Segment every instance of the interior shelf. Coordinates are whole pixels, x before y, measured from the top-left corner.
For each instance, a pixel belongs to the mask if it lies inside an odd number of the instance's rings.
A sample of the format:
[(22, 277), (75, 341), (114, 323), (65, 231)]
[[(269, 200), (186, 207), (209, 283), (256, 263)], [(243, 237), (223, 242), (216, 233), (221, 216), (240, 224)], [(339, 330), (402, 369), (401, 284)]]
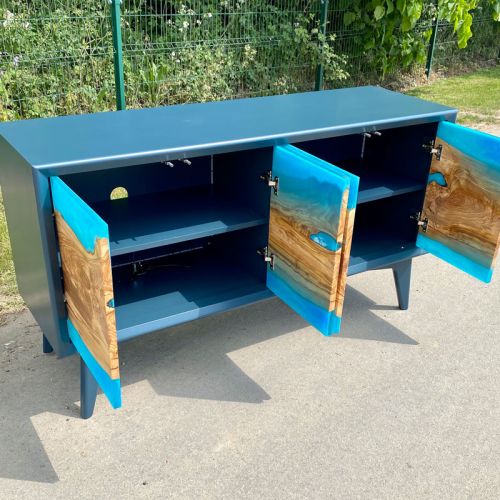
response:
[(115, 305), (118, 341), (124, 341), (151, 331), (161, 329), (272, 297), (272, 293), (266, 287), (264, 280), (259, 278), (259, 274), (244, 266), (230, 263), (220, 256), (205, 256), (202, 251), (202, 256), (189, 256), (185, 259), (177, 260), (176, 264), (159, 265), (134, 278), (123, 276), (115, 278)]
[(418, 191), (425, 189), (426, 183), (411, 178), (382, 171), (373, 171), (365, 169), (360, 172), (353, 171), (352, 173), (360, 176), (360, 183), (358, 197), (358, 204), (369, 202), (376, 200)]
[(248, 228), (268, 223), (267, 218), (233, 200), (225, 199), (212, 193), (209, 187), (166, 192), (95, 203), (92, 207), (109, 225), (111, 255), (114, 256), (147, 249)]

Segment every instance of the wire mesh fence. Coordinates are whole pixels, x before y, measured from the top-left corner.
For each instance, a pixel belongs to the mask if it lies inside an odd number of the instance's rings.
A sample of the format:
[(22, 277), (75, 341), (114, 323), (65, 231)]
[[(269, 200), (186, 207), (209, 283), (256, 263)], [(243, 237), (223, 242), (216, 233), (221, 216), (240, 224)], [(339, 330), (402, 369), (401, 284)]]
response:
[[(385, 81), (389, 75), (370, 50), (366, 50), (366, 30), (346, 24), (344, 18), (351, 2), (344, 0), (271, 0), (122, 0), (120, 21), (123, 44), (123, 61), (127, 107), (139, 107), (314, 90), (317, 86), (317, 66), (323, 67), (325, 86), (329, 88)], [(109, 0), (0, 0), (0, 120), (8, 120), (116, 109), (115, 58)], [(434, 68), (466, 65), (470, 60), (498, 58), (498, 25), (480, 3), (474, 14), (473, 37), (466, 50), (458, 50), (451, 25), (439, 22), (434, 55)], [(432, 15), (424, 14), (413, 30), (428, 34), (432, 28)], [(322, 36), (321, 11), (326, 7), (326, 34)], [(411, 70), (425, 71), (424, 60)]]
[(183, 4), (161, 1), (126, 0), (124, 4), (123, 35), (127, 102), (132, 107), (229, 98), (313, 89), (314, 79), (312, 64), (314, 42), (305, 35), (303, 40), (295, 40), (296, 28), (307, 25), (317, 17), (319, 3), (315, 0), (304, 1), (280, 0), (276, 2), (231, 0), (221, 2), (198, 0)]
[(480, 4), (475, 13), (472, 28), (473, 36), (465, 49), (457, 50), (452, 26), (448, 23), (444, 22), (439, 22), (437, 33), (437, 42), (433, 58), (433, 67), (436, 72), (442, 69), (466, 67), (477, 61), (481, 61), (498, 60), (500, 53), (500, 23), (492, 21), (491, 12)]
[(0, 0), (0, 120), (8, 120), (112, 109), (114, 102), (114, 91), (112, 38), (109, 26), (108, 4), (98, 1), (50, 0), (14, 1)]

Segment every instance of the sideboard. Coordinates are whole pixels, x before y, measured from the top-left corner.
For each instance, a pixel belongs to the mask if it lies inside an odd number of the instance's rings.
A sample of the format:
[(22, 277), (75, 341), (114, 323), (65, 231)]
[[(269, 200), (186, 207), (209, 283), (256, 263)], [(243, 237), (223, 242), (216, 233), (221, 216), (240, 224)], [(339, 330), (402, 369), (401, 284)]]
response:
[(491, 279), (500, 236), (500, 139), (455, 124), (457, 110), (376, 87), (357, 88), (14, 122), (0, 124), (0, 177), (19, 290), (43, 332), (43, 350), (63, 357), (77, 352), (81, 359), (81, 417), (91, 417), (99, 385), (115, 409), (121, 406), (119, 343), (144, 334), (277, 296), (324, 335), (339, 334), (347, 276), (379, 268), (392, 268), (400, 309), (408, 308), (412, 258), (429, 252), (485, 282)]

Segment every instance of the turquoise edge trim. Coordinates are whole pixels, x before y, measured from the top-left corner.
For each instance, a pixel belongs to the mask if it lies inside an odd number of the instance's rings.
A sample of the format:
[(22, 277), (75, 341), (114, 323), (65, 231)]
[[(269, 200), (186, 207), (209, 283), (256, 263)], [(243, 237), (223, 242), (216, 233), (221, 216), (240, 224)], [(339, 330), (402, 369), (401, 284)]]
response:
[(328, 336), (340, 333), (341, 319), (332, 312), (318, 306), (303, 297), (294, 290), (272, 271), (268, 271), (267, 278), (267, 287), (278, 296), (290, 307), (305, 320), (317, 329), (324, 335)]
[(76, 349), (101, 388), (114, 409), (120, 408), (122, 404), (121, 397), (121, 388), (120, 379), (113, 380), (98, 363), (86, 346), (70, 319), (67, 320), (69, 335)]
[(429, 252), (470, 275), (488, 284), (492, 280), (493, 269), (483, 266), (456, 252), (443, 244), (428, 237), (420, 233), (417, 237), (417, 246)]
[(500, 173), (500, 163), (498, 159), (500, 158), (500, 139), (492, 135), (479, 131), (467, 128), (451, 122), (441, 121), (438, 127), (437, 136), (468, 156), (475, 159), (495, 172)]
[(287, 149), (291, 152), (315, 165), (320, 166), (328, 170), (341, 176), (349, 181), (349, 194), (347, 208), (350, 209), (356, 208), (357, 204), (357, 197), (358, 195), (360, 178), (352, 173), (348, 172), (341, 168), (306, 152), (295, 146), (290, 145), (286, 146), (279, 146)]
[(108, 224), (96, 213), (70, 188), (58, 177), (55, 176), (50, 178), (51, 188), (54, 207), (61, 215), (74, 232), (86, 250), (92, 253), (95, 248), (95, 242), (97, 238), (105, 238), (109, 240)]

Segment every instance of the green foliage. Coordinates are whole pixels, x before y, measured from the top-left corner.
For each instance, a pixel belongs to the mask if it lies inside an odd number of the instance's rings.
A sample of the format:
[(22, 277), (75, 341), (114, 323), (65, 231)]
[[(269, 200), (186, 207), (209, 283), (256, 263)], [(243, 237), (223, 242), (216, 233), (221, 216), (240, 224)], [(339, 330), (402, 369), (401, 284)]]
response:
[[(323, 36), (318, 30), (317, 0), (302, 0), (298, 2), (270, 2), (263, 0), (174, 0), (127, 0), (122, 4), (122, 29), (124, 45), (124, 64), (128, 105), (133, 107), (152, 106), (190, 101), (204, 101), (246, 95), (255, 95), (312, 90), (316, 65), (325, 63), (325, 79), (330, 84), (346, 79), (345, 58), (335, 53), (334, 46), (335, 36)], [(5, 120), (114, 109), (114, 86), (112, 44), (108, 4), (106, 0), (91, 0), (84, 2), (64, 0), (0, 1), (0, 120)]]
[(3, 52), (0, 57), (0, 120), (10, 120), (107, 109), (111, 109), (114, 101), (113, 61), (110, 47), (111, 35), (108, 29), (107, 11), (100, 7), (101, 2), (94, 0), (83, 6), (75, 2), (62, 7), (59, 1), (49, 13), (42, 10), (43, 1), (33, 2), (9, 2), (8, 8), (0, 7), (0, 48)]
[[(135, 48), (134, 56), (126, 61), (127, 97), (132, 106), (141, 106), (148, 102), (154, 104), (221, 99), (244, 95), (284, 93), (312, 88), (314, 70), (319, 63), (325, 64), (325, 77), (328, 82), (337, 82), (346, 78), (345, 57), (336, 54), (334, 47), (335, 37), (321, 34), (318, 28), (317, 12), (309, 7), (316, 2), (300, 2), (303, 10), (295, 11), (278, 7), (272, 2), (253, 0), (246, 10), (241, 2), (170, 2), (170, 9), (163, 9), (161, 15), (143, 17), (145, 3), (137, 1), (128, 7), (124, 17), (130, 28), (127, 32), (126, 44)], [(150, 50), (150, 33), (155, 33), (154, 50)], [(142, 67), (136, 72), (134, 66), (138, 59)]]
[(18, 294), (15, 276), (14, 267), (12, 260), (12, 255), (8, 233), (1, 189), (0, 192), (0, 325), (3, 319), (2, 315), (6, 313), (14, 312), (22, 309), (22, 300)]
[[(366, 57), (366, 64), (380, 69), (382, 78), (397, 69), (407, 69), (414, 65), (422, 65), (426, 60), (428, 44), (431, 36), (433, 22), (445, 20), (452, 25), (458, 48), (465, 48), (472, 35), (473, 10), (478, 7), (479, 0), (440, 0), (433, 2), (421, 0), (353, 0), (344, 14), (344, 25), (363, 33), (358, 42), (363, 51), (369, 51)], [(489, 0), (493, 18), (498, 21), (500, 17), (500, 0)]]
[[(353, 84), (383, 80), (387, 75), (425, 65), (433, 22), (437, 17), (451, 27), (453, 39), (460, 48), (469, 44), (473, 17), (488, 6), (488, 16), (500, 19), (500, 0), (424, 0), (330, 0), (328, 34), (323, 34), (319, 28), (320, 0), (124, 0), (122, 6), (122, 26), (127, 105), (136, 107), (313, 90), (317, 64), (324, 65), (325, 84), (329, 87), (344, 85), (348, 77)], [(64, 114), (110, 110), (115, 107), (112, 40), (109, 3), (102, 0), (0, 0), (0, 121)], [(493, 36), (485, 31), (479, 39), (491, 51)]]

